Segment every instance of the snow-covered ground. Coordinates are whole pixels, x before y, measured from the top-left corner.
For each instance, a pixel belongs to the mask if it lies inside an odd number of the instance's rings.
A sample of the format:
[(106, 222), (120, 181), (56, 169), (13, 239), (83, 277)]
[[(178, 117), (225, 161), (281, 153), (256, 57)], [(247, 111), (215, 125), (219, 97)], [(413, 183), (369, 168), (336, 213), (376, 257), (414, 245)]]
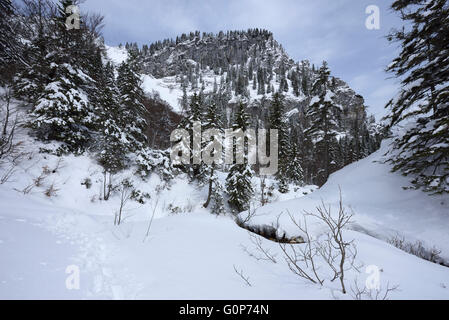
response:
[[(390, 140), (386, 140), (378, 151), (366, 158), (350, 165), (331, 175), (328, 181), (323, 187), (306, 197), (299, 199), (268, 205), (257, 210), (256, 215), (250, 223), (271, 225), (277, 223), (279, 214), (280, 231), (285, 231), (292, 236), (298, 233), (297, 228), (292, 224), (288, 213), (300, 217), (305, 211), (313, 213), (322, 200), (336, 212), (341, 192), (344, 205), (354, 212), (354, 222), (352, 229), (364, 232), (378, 238), (386, 240), (398, 235), (412, 242), (421, 241), (428, 247), (435, 247), (442, 251), (440, 255), (449, 261), (449, 195), (437, 195), (431, 196), (419, 190), (404, 190), (404, 187), (410, 186), (409, 178), (391, 172), (391, 166), (385, 163), (384, 154), (388, 151)], [(315, 224), (317, 233), (321, 230), (321, 225)], [(311, 225), (312, 230), (315, 225)]]
[[(115, 195), (108, 201), (99, 200), (101, 194), (102, 176), (100, 168), (86, 156), (58, 158), (43, 154), (36, 153), (22, 162), (8, 182), (0, 185), (0, 298), (118, 299), (352, 299), (351, 295), (340, 294), (338, 282), (325, 281), (322, 287), (308, 282), (291, 272), (283, 258), (278, 244), (262, 238), (262, 245), (274, 255), (277, 263), (253, 258), (247, 252), (259, 254), (248, 232), (236, 225), (231, 216), (214, 216), (201, 207), (206, 195), (206, 188), (190, 184), (181, 175), (167, 186), (156, 176), (138, 186), (143, 191), (149, 192), (153, 197), (143, 205), (131, 201), (125, 209), (125, 220), (120, 226), (113, 226), (114, 214), (119, 208), (119, 196)], [(380, 158), (381, 151), (334, 174), (323, 188), (305, 196), (314, 187), (308, 187), (292, 192), (283, 198), (276, 196), (271, 204), (257, 209), (257, 215), (250, 223), (269, 223), (279, 213), (288, 209), (297, 215), (303, 209), (312, 210), (320, 199), (335, 204), (338, 198), (338, 185), (342, 188), (344, 202), (354, 210), (357, 224), (346, 232), (346, 238), (355, 240), (358, 250), (357, 264), (362, 265), (361, 274), (353, 271), (347, 273), (347, 286), (350, 287), (355, 278), (362, 288), (366, 279), (365, 266), (376, 265), (381, 269), (381, 285), (399, 285), (399, 290), (390, 293), (390, 298), (449, 299), (449, 268), (426, 261), (404, 252), (366, 233), (377, 235), (381, 239), (390, 233), (399, 232), (408, 238), (419, 239), (436, 246), (447, 256), (447, 197), (430, 197), (418, 191), (406, 191), (401, 188), (407, 180), (388, 171), (388, 166), (372, 162)], [(72, 275), (65, 271), (70, 265), (80, 269), (80, 290), (66, 289), (66, 279)], [(48, 172), (39, 185), (26, 192), (28, 188), (43, 171)], [(52, 183), (57, 191), (49, 198), (44, 194)], [(290, 232), (295, 232), (291, 225), (281, 219), (281, 227)], [(27, 137), (28, 151), (39, 145)], [(91, 178), (92, 186), (88, 189), (82, 183), (87, 178)], [(235, 272), (234, 267), (248, 279), (250, 286)], [(156, 214), (146, 237), (153, 210)], [(129, 176), (130, 172), (115, 179)]]
[[(73, 299), (352, 299), (351, 294), (340, 294), (338, 281), (326, 281), (320, 286), (307, 281), (291, 272), (277, 243), (261, 238), (262, 246), (275, 257), (276, 263), (251, 257), (260, 255), (249, 233), (238, 226), (230, 214), (218, 217), (201, 207), (207, 196), (207, 187), (189, 183), (186, 177), (178, 176), (168, 185), (155, 174), (147, 181), (142, 181), (130, 170), (114, 177), (115, 183), (130, 177), (135, 187), (151, 196), (144, 205), (131, 201), (125, 205), (123, 224), (114, 227), (114, 217), (120, 206), (119, 194), (115, 193), (108, 201), (102, 200), (103, 173), (100, 167), (88, 156), (66, 156), (61, 158), (37, 152), (43, 145), (35, 141), (24, 132), (17, 132), (22, 149), (29, 154), (16, 166), (10, 178), (0, 186), (0, 299), (45, 299), (50, 298)], [(304, 210), (313, 212), (322, 200), (335, 211), (341, 188), (344, 205), (354, 211), (354, 222), (345, 233), (345, 239), (354, 240), (358, 250), (357, 261), (360, 271), (351, 270), (346, 273), (348, 292), (355, 280), (362, 289), (369, 274), (365, 273), (365, 267), (372, 265), (379, 267), (381, 287), (400, 286), (388, 296), (393, 299), (449, 299), (449, 268), (432, 263), (400, 250), (387, 243), (392, 236), (398, 235), (411, 242), (420, 241), (428, 248), (435, 247), (441, 250), (441, 256), (449, 262), (449, 196), (430, 196), (420, 191), (404, 190), (409, 179), (390, 172), (390, 165), (381, 163), (388, 146), (387, 140), (378, 152), (335, 173), (321, 189), (310, 186), (294, 189), (284, 196), (275, 191), (268, 205), (259, 207), (260, 194), (256, 194), (253, 207), (258, 209), (248, 224), (269, 225), (279, 223), (279, 232), (285, 231), (292, 236), (302, 235), (288, 218), (288, 212), (301, 219)], [(175, 109), (181, 91), (170, 78), (156, 79), (143, 75), (143, 86), (148, 93), (155, 91)], [(66, 280), (72, 279), (74, 267), (80, 270), (80, 290), (68, 290)], [(109, 56), (116, 65), (127, 58), (120, 48), (108, 48)], [(313, 237), (323, 233), (323, 225), (310, 221), (309, 227)], [(0, 167), (0, 178), (12, 167), (4, 162)], [(256, 177), (253, 182), (255, 189), (259, 189), (260, 181)], [(234, 269), (248, 279), (249, 285)], [(302, 248), (305, 244), (295, 244), (295, 248)], [(92, 184), (88, 189), (85, 182), (89, 180)], [(210, 84), (215, 79), (206, 77)], [(220, 174), (222, 182), (226, 175)]]

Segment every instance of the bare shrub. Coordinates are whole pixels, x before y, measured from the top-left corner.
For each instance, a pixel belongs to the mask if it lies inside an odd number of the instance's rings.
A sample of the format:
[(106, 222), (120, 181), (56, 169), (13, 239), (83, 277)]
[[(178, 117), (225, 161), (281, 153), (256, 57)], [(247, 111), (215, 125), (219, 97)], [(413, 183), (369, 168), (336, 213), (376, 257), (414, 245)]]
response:
[(114, 225), (119, 225), (122, 221), (122, 217), (124, 209), (126, 205), (131, 198), (132, 193), (133, 189), (133, 186), (129, 179), (124, 179), (121, 183), (119, 187), (120, 200), (120, 204), (118, 212), (116, 212), (114, 220)]
[(251, 243), (253, 244), (255, 249), (257, 253), (256, 254), (251, 252), (248, 248), (242, 245), (243, 250), (251, 257), (252, 257), (259, 261), (261, 260), (270, 261), (277, 264), (276, 255), (271, 253), (269, 249), (264, 248), (262, 242), (262, 238), (250, 232), (248, 232), (250, 239)]
[[(355, 245), (352, 241), (345, 241), (343, 231), (351, 221), (353, 214), (347, 213), (343, 205), (342, 197), (340, 191), (339, 207), (338, 214), (333, 218), (330, 206), (326, 206), (323, 201), (316, 209), (317, 213), (304, 212), (303, 222), (294, 219), (293, 215), (289, 214), (290, 218), (295, 225), (302, 233), (305, 241), (304, 245), (296, 245), (281, 243), (279, 245), (283, 253), (290, 270), (300, 277), (322, 286), (330, 270), (332, 276), (328, 279), (332, 282), (339, 278), (341, 289), (343, 294), (347, 293), (345, 282), (345, 272), (349, 270), (359, 271), (355, 263), (357, 252)], [(326, 233), (314, 239), (308, 229), (306, 217), (312, 217), (317, 219), (326, 226)], [(320, 267), (326, 267), (326, 272), (320, 272)]]
[(399, 285), (391, 286), (388, 282), (385, 289), (380, 286), (376, 289), (369, 289), (364, 285), (363, 288), (359, 288), (357, 279), (355, 279), (353, 284), (350, 288), (350, 296), (355, 300), (388, 300), (391, 293), (399, 290)]
[(148, 238), (154, 218), (156, 210), (158, 206), (159, 201), (159, 197), (157, 197), (155, 203), (154, 202), (152, 213), (149, 222), (148, 226), (147, 231), (143, 240), (143, 242)]
[(239, 277), (244, 281), (247, 286), (251, 287), (252, 285), (249, 280), (249, 276), (245, 276), (243, 272), (243, 270), (238, 270), (234, 264), (233, 266), (234, 270)]
[(44, 192), (45, 195), (50, 198), (56, 196), (58, 191), (60, 190), (56, 188), (54, 183), (52, 183)]
[(404, 236), (396, 235), (387, 240), (388, 243), (392, 245), (401, 250), (411, 254), (428, 261), (435, 263), (442, 264), (444, 260), (440, 257), (441, 251), (435, 247), (429, 248), (425, 247), (422, 241), (411, 242), (406, 240)]

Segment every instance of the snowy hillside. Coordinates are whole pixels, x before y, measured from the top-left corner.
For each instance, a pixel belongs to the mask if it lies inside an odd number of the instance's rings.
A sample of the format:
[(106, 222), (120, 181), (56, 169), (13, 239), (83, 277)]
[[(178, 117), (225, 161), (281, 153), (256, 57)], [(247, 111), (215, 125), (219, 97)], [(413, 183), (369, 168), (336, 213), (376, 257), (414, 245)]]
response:
[[(352, 164), (333, 174), (325, 185), (314, 193), (300, 199), (271, 204), (257, 210), (256, 216), (251, 220), (251, 224), (260, 225), (276, 225), (279, 215), (281, 215), (279, 232), (285, 231), (292, 236), (298, 233), (297, 228), (291, 223), (288, 213), (301, 217), (304, 211), (311, 212), (324, 201), (325, 205), (330, 205), (335, 213), (338, 208), (340, 188), (344, 205), (354, 212), (355, 223), (350, 228), (383, 240), (388, 240), (396, 236), (405, 237), (409, 242), (421, 241), (429, 248), (435, 247), (441, 250), (441, 257), (449, 262), (449, 235), (447, 231), (449, 224), (449, 195), (431, 196), (418, 190), (406, 190), (402, 188), (410, 185), (408, 179), (397, 173), (392, 173), (390, 165), (384, 163), (385, 159), (384, 155), (389, 148), (390, 140), (386, 140), (379, 151), (364, 159)], [(316, 225), (316, 233), (320, 232), (322, 225)]]
[[(446, 0), (394, 1), (390, 8), (404, 20), (405, 28), (393, 30), (384, 38), (403, 47), (387, 69), (400, 87), (387, 105), (386, 117), (378, 123), (361, 95), (347, 84), (350, 79), (373, 98), (384, 101), (391, 92), (387, 84), (364, 80), (379, 72), (366, 66), (385, 62), (384, 49), (368, 57), (353, 38), (350, 44), (325, 41), (317, 48), (309, 30), (282, 27), (286, 42), (295, 31), (303, 40), (287, 47), (331, 60), (314, 65), (308, 59), (294, 61), (270, 30), (249, 27), (245, 30), (180, 33), (177, 37), (148, 43), (105, 44), (139, 38), (133, 23), (126, 26), (106, 13), (109, 7), (101, 8), (106, 17), (88, 11), (79, 15), (78, 1), (0, 0), (0, 299), (66, 299), (285, 300), (308, 299), (338, 300), (449, 299), (449, 58), (449, 4)], [(147, 39), (191, 25), (203, 25), (187, 19), (162, 30), (139, 27)], [(210, 309), (186, 306), (174, 311), (180, 315)], [(325, 32), (311, 12), (310, 20), (321, 35)], [(359, 36), (378, 35), (382, 25)], [(113, 27), (103, 34), (105, 17)], [(370, 30), (368, 21), (377, 14), (375, 9), (364, 25)], [(206, 19), (199, 11), (191, 19)], [(114, 40), (106, 36), (117, 29)], [(158, 21), (149, 18), (147, 28)], [(177, 14), (186, 9), (177, 4)]]
[[(206, 194), (204, 188), (191, 185), (181, 178), (176, 179), (169, 187), (161, 188), (161, 181), (155, 175), (142, 187), (154, 195), (146, 204), (140, 205), (133, 202), (126, 207), (124, 222), (118, 227), (113, 224), (114, 215), (120, 204), (118, 194), (106, 202), (101, 200), (101, 172), (99, 167), (86, 157), (64, 157), (59, 160), (53, 156), (37, 154), (20, 165), (13, 179), (0, 186), (0, 254), (3, 262), (0, 268), (0, 297), (4, 299), (18, 298), (115, 299), (352, 299), (351, 295), (341, 295), (335, 282), (325, 282), (323, 288), (309, 283), (292, 273), (284, 260), (279, 245), (260, 237), (262, 245), (274, 255), (277, 263), (256, 259), (249, 254), (259, 255), (252, 236), (236, 224), (231, 216), (215, 217), (200, 206)], [(299, 213), (302, 208), (312, 210), (321, 198), (326, 202), (334, 203), (337, 198), (337, 185), (342, 186), (344, 202), (355, 210), (357, 223), (346, 234), (347, 238), (355, 239), (358, 250), (357, 262), (364, 265), (361, 273), (351, 272), (347, 275), (349, 287), (355, 278), (362, 287), (368, 274), (363, 273), (366, 265), (377, 265), (382, 269), (381, 286), (398, 285), (400, 289), (390, 293), (389, 298), (412, 298), (435, 299), (449, 298), (449, 269), (413, 256), (369, 235), (365, 231), (384, 236), (398, 230), (409, 239), (421, 239), (447, 252), (447, 234), (442, 231), (448, 223), (446, 198), (432, 198), (420, 193), (400, 189), (405, 180), (388, 172), (384, 165), (371, 162), (380, 158), (380, 152), (334, 174), (323, 188), (299, 199), (273, 203), (259, 209), (253, 223), (266, 223), (286, 209)], [(80, 290), (66, 289), (67, 267), (73, 265), (80, 268)], [(93, 182), (89, 189), (81, 184), (88, 177)], [(235, 272), (234, 268), (250, 281), (251, 287)], [(52, 184), (55, 191), (51, 196), (45, 195)], [(38, 186), (35, 180), (45, 171), (44, 177)], [(294, 197), (301, 197), (307, 189), (301, 189)], [(282, 223), (281, 227), (291, 232), (290, 226)], [(422, 210), (426, 210), (426, 215), (418, 214)], [(384, 190), (380, 194), (373, 190)]]

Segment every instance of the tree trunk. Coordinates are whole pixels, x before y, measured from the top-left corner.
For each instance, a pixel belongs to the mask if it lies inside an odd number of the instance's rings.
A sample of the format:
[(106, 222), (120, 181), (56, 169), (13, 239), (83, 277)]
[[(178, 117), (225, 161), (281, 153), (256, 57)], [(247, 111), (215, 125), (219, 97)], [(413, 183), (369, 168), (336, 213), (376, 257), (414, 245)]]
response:
[(211, 173), (209, 181), (209, 186), (208, 197), (206, 203), (203, 205), (205, 209), (206, 208), (209, 206), (212, 194), (213, 177), (214, 173), (214, 166), (212, 165)]

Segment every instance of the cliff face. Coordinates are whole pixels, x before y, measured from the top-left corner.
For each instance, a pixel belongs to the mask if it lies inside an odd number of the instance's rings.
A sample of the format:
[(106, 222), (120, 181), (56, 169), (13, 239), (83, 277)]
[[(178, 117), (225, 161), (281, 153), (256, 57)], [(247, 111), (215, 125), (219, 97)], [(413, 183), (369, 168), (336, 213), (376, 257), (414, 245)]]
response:
[[(123, 50), (138, 50), (144, 89), (155, 98), (166, 101), (174, 111), (182, 115), (189, 107), (189, 97), (195, 92), (201, 95), (205, 104), (213, 103), (217, 105), (224, 128), (231, 127), (236, 106), (241, 102), (245, 103), (251, 116), (252, 127), (259, 128), (269, 127), (268, 121), (272, 104), (272, 94), (279, 91), (282, 95), (285, 115), (285, 119), (289, 124), (290, 135), (294, 141), (303, 146), (311, 139), (304, 134), (318, 120), (306, 116), (313, 102), (318, 100), (322, 92), (316, 89), (315, 84), (320, 76), (320, 66), (314, 66), (307, 59), (296, 63), (274, 38), (272, 33), (266, 30), (252, 29), (245, 31), (231, 31), (215, 34), (195, 32), (183, 34), (175, 39), (168, 39), (139, 47), (128, 43)], [(338, 112), (331, 115), (336, 125), (333, 129), (335, 160), (334, 170), (366, 156), (379, 148), (383, 130), (367, 113), (363, 97), (350, 88), (346, 82), (329, 74), (330, 97)], [(316, 163), (318, 158), (316, 146), (308, 145), (307, 150), (301, 150), (303, 159), (310, 159), (302, 166), (310, 167), (309, 182), (314, 182), (314, 177), (320, 169), (321, 165)]]

